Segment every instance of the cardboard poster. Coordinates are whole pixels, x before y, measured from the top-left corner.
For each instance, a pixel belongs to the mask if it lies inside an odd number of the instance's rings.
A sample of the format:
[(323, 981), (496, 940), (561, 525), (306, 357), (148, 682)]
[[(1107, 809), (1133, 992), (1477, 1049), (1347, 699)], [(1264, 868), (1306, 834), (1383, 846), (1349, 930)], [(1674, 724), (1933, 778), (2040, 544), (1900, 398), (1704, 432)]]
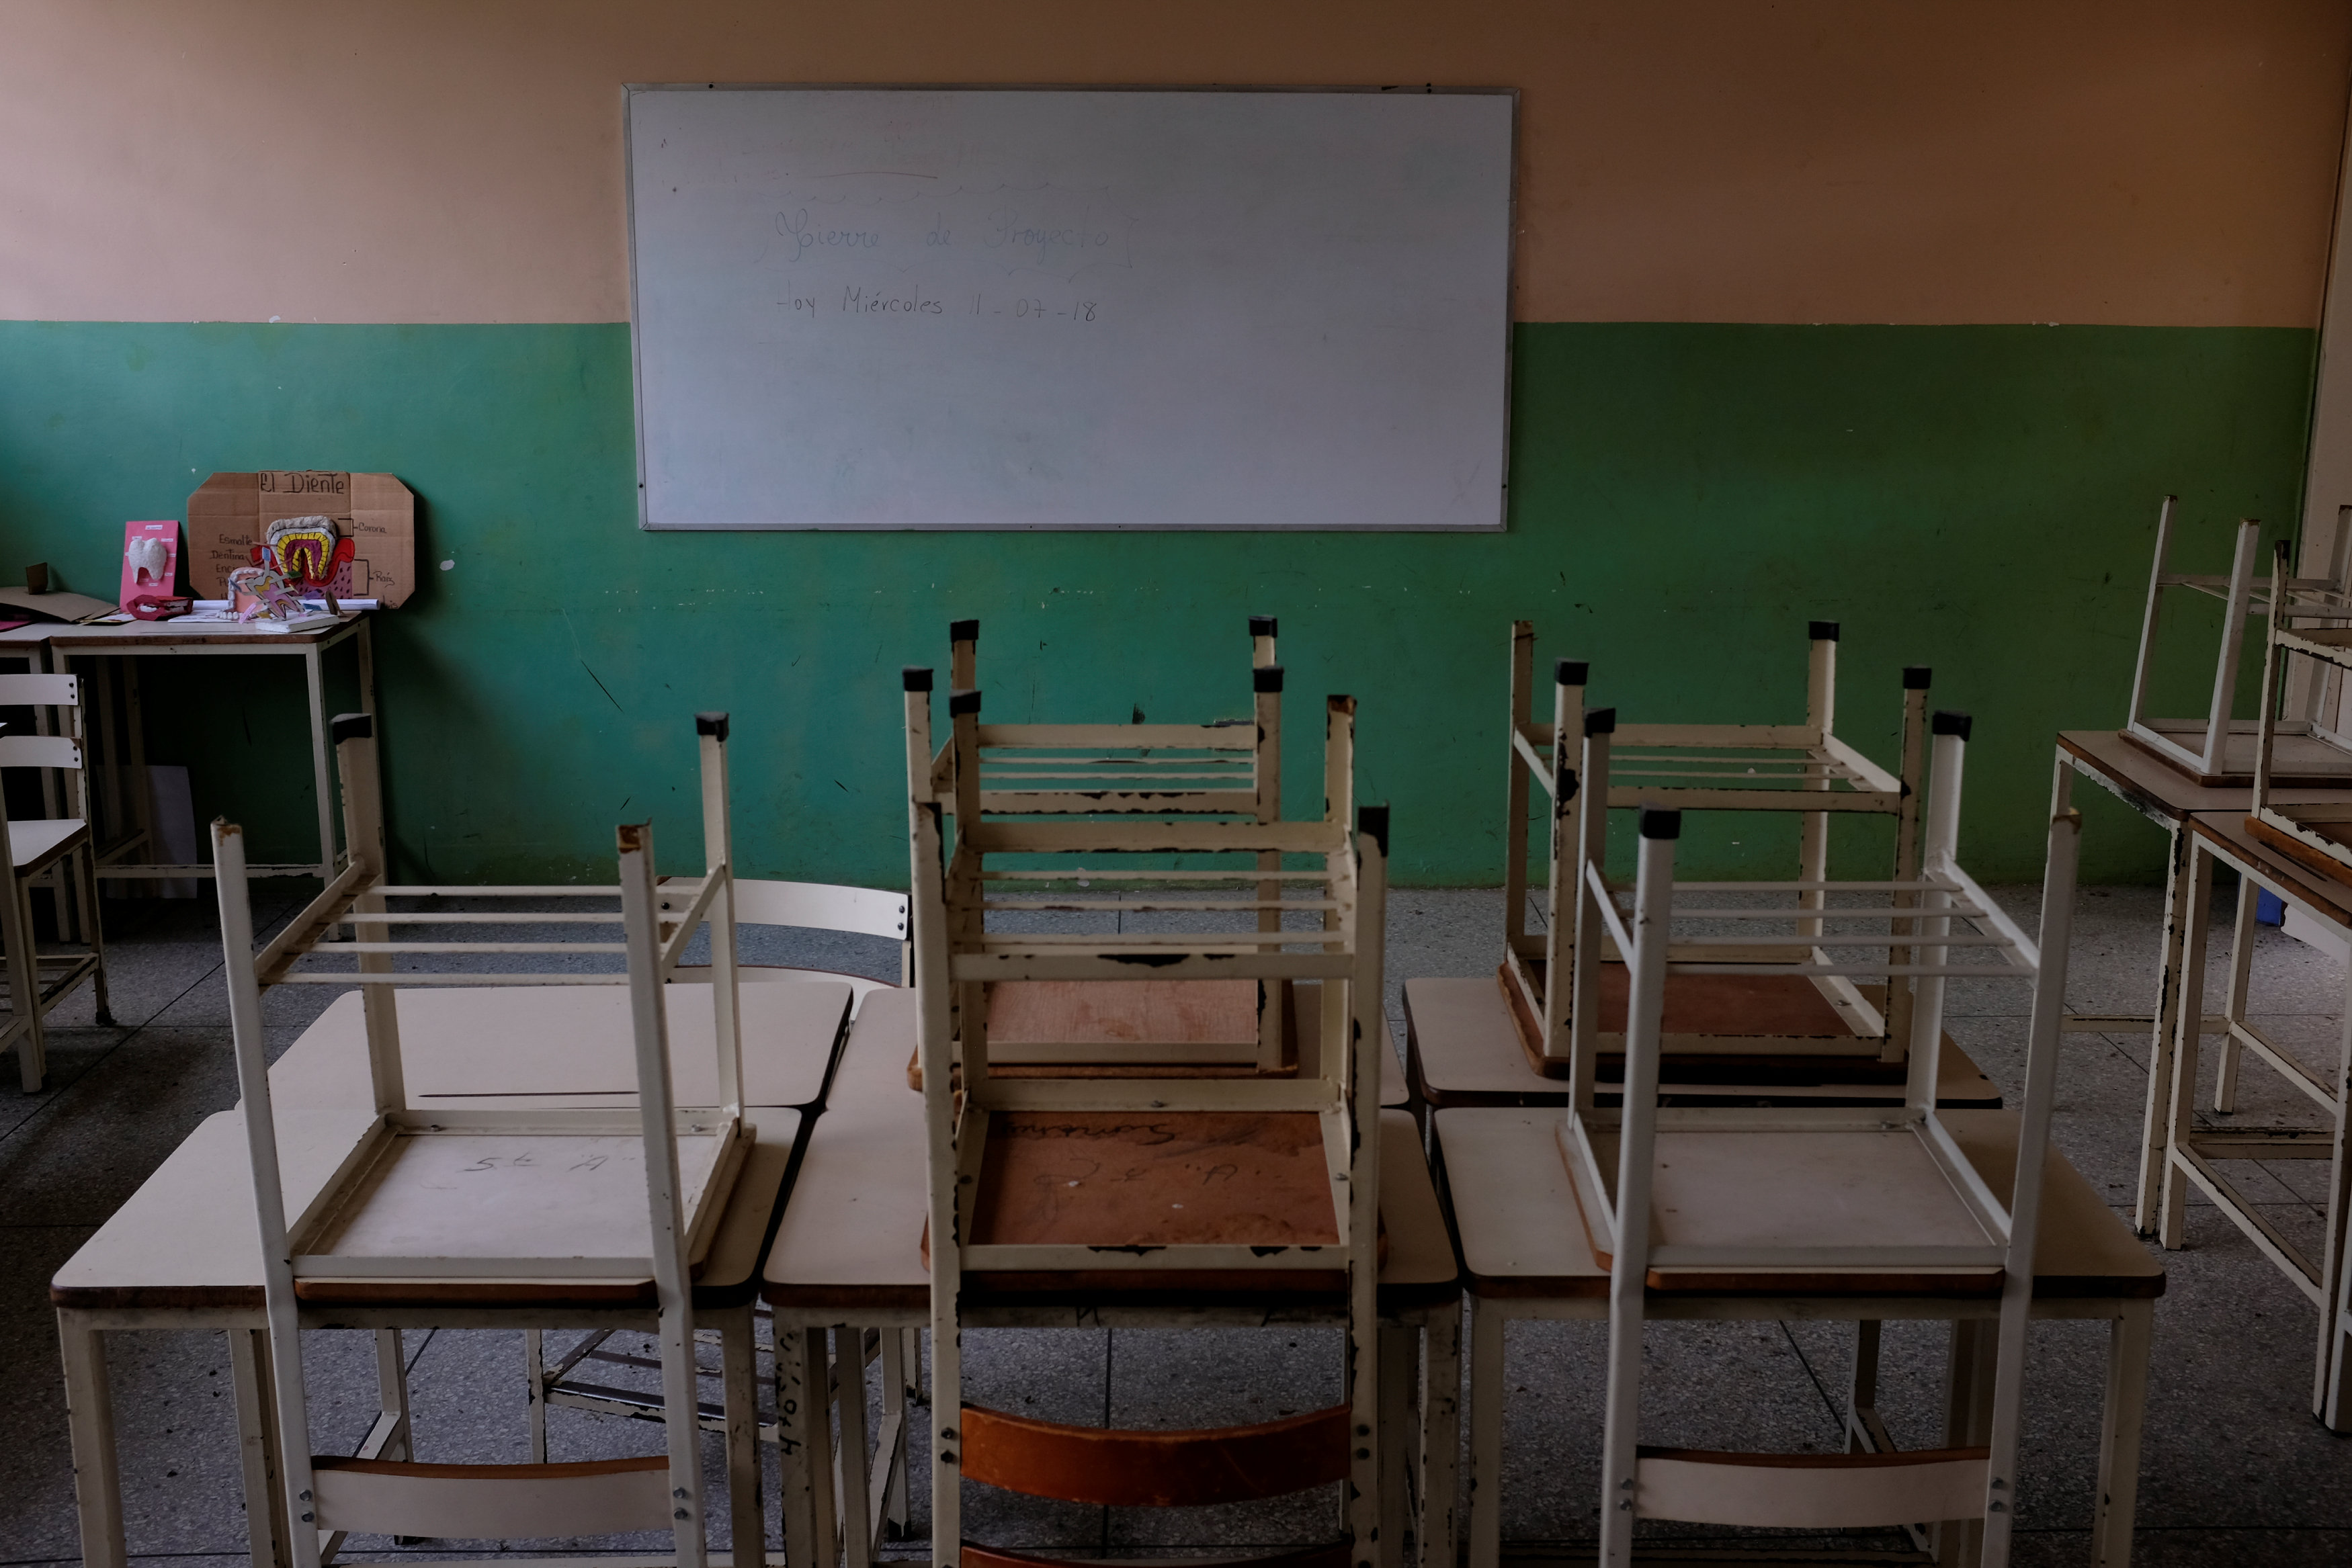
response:
[(187, 572), (192, 588), (198, 598), (226, 599), (228, 572), (256, 563), (255, 548), (263, 543), (272, 522), (314, 515), (328, 517), (340, 537), (353, 541), (352, 556), (336, 570), (332, 581), (336, 597), (375, 598), (387, 609), (401, 604), (415, 590), (414, 494), (392, 475), (318, 471), (214, 473), (188, 499)]
[(134, 599), (143, 596), (171, 597), (176, 591), (180, 526), (177, 519), (127, 522), (118, 606), (128, 610)]

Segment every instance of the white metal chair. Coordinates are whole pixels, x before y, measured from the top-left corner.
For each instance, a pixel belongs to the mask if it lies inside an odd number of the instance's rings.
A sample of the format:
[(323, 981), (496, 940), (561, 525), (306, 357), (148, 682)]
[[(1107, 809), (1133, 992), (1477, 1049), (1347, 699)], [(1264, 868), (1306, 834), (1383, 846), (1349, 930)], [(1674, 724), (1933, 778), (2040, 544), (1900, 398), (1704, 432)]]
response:
[[(1810, 622), (1806, 716), (1802, 724), (1617, 724), (1610, 709), (1606, 778), (1580, 777), (1580, 749), (1591, 733), (1585, 702), (1589, 667), (1583, 660), (1557, 660), (1549, 722), (1533, 717), (1534, 633), (1530, 622), (1513, 624), (1505, 888), (1506, 941), (1498, 978), (1531, 1068), (1549, 1078), (1569, 1075), (1575, 976), (1593, 982), (1583, 944), (1601, 936), (1581, 930), (1575, 914), (1584, 862), (1603, 852), (1606, 810), (1641, 807), (1800, 814), (1799, 877), (1817, 884), (1828, 877), (1829, 825), (1834, 816), (1874, 815), (1894, 819), (1893, 878), (1906, 881), (1917, 869), (1919, 798), (1924, 780), (1929, 670), (1916, 665), (1902, 670), (1903, 723), (1899, 770), (1889, 773), (1834, 733), (1838, 623)], [(1899, 1076), (1907, 1031), (1908, 988), (1893, 986), (1884, 999), (1868, 998), (1842, 976), (1789, 978), (1776, 995), (1712, 996), (1715, 982), (1697, 980), (1676, 987), (1684, 1009), (1716, 1015), (1712, 1026), (1678, 1031), (1664, 1048), (1676, 1059), (1738, 1057), (1751, 1078), (1774, 1057), (1790, 1061), (1801, 1082), (1829, 1070), (1852, 1075), (1879, 1063), (1889, 1079)], [(1536, 790), (1550, 801), (1546, 883), (1537, 896), (1547, 925), (1540, 935), (1528, 931), (1528, 809)], [(1820, 908), (1826, 895), (1808, 890), (1798, 903)]]
[[(1673, 881), (1679, 812), (1645, 810), (1630, 926), (1595, 867), (1587, 866), (1582, 898), (1627, 955), (1633, 972), (1622, 1113), (1598, 1111), (1584, 1075), (1561, 1128), (1561, 1146), (1598, 1259), (1611, 1270), (1600, 1560), (1608, 1568), (1630, 1565), (1637, 1518), (1819, 1531), (1981, 1520), (1983, 1564), (2006, 1564), (2019, 1479), (2019, 1417), (2036, 1237), (2058, 1058), (2080, 817), (2070, 809), (2052, 820), (2037, 946), (1954, 860), (1966, 717), (1938, 713), (1924, 867), (1909, 883), (1840, 883), (1833, 890), (1887, 900), (1873, 908), (1837, 906), (1822, 917), (1831, 924), (1874, 923), (1887, 930), (1820, 938), (1815, 946), (1864, 954), (1851, 962), (1798, 964), (1800, 970), (1917, 979), (1907, 1103), (1900, 1109), (1659, 1108), (1660, 1025), (1676, 919), (1795, 921), (1798, 909), (1678, 909), (1676, 894), (1720, 889)], [(1887, 1298), (2000, 1295), (1990, 1442), (1983, 1447), (1902, 1453), (1770, 1454), (1643, 1448), (1638, 1438), (1645, 1300), (1678, 1273), (1717, 1289)], [(2030, 980), (2033, 992), (2017, 1163), (2008, 1201), (1995, 1195), (1939, 1118), (1934, 1091), (1945, 982), (1955, 976)], [(1906, 891), (1919, 895), (1916, 908), (1892, 902)], [(1685, 938), (1729, 946), (1743, 937)]]
[[(980, 769), (964, 764), (981, 742), (979, 691), (950, 694), (952, 816), (933, 789), (929, 670), (905, 672), (911, 871), (929, 1187), (931, 1355), (932, 1562), (943, 1568), (1035, 1563), (962, 1540), (960, 1489), (967, 1479), (1066, 1501), (1173, 1505), (1272, 1496), (1346, 1479), (1345, 1540), (1311, 1556), (1333, 1568), (1372, 1561), (1381, 1514), (1374, 1432), (1381, 1418), (1377, 1309), (1381, 972), (1388, 823), (1386, 808), (1353, 808), (1353, 700), (1329, 699), (1323, 819), (1312, 821), (983, 820)], [(1145, 1435), (1037, 1422), (963, 1405), (961, 1351), (966, 1308), (990, 1286), (1026, 1281), (1087, 1291), (1321, 1291), (1344, 1298), (1347, 1338), (1339, 1406), (1262, 1426)], [(994, 980), (1063, 979), (1122, 983), (1234, 973), (1246, 979), (1320, 978), (1326, 1050), (1316, 1078), (1012, 1080), (992, 1072), (980, 990)], [(1136, 1190), (1115, 1181), (1034, 1183), (1036, 1159), (1085, 1136), (1091, 1158), (1123, 1163), (1184, 1198), (1143, 1218), (1087, 1206)], [(990, 912), (1069, 909), (1223, 912), (1223, 930), (990, 931)], [(1320, 930), (1261, 929), (1261, 878), (1275, 882), (1276, 904), (1321, 913)], [(1262, 870), (1267, 853), (1315, 859), (1319, 869)], [(1020, 1199), (1034, 1185), (1049, 1195), (1042, 1206)]]
[[(255, 953), (242, 831), (217, 821), (213, 832), (236, 1054), (262, 1243), (271, 1381), (295, 1568), (318, 1568), (324, 1536), (354, 1530), (403, 1536), (520, 1539), (668, 1530), (678, 1564), (702, 1568), (705, 1548), (691, 1277), (733, 1190), (751, 1134), (742, 1117), (726, 780), (726, 716), (699, 716), (706, 873), (672, 916), (657, 909), (651, 827), (617, 829), (618, 887), (410, 887), (389, 884), (376, 794), (372, 721), (357, 715), (335, 721), (345, 789), (350, 865), (264, 951)], [(578, 1464), (452, 1465), (310, 1455), (300, 1332), (303, 1299), (398, 1281), (398, 1290), (510, 1301), (518, 1282), (635, 1281), (651, 1277), (657, 1307), (667, 1455)], [(402, 1077), (394, 986), (517, 984), (626, 984), (630, 991), (639, 1105), (635, 1111), (410, 1111)], [(262, 1040), (258, 998), (265, 984), (361, 985), (376, 1110), (373, 1122), (314, 1199), (289, 1213)], [(707, 922), (711, 932), (718, 1106), (675, 1106), (664, 988), (690, 937)], [(395, 957), (442, 955), (474, 951), (624, 953), (626, 975), (392, 968)], [(619, 895), (622, 913), (388, 911), (387, 896), (564, 900)], [(543, 923), (622, 929), (621, 943), (497, 941), (494, 927)], [(400, 941), (387, 935), (404, 925), (455, 922), (494, 928), (480, 944)], [(471, 1172), (495, 1172), (496, 1187), (469, 1177), (470, 1201), (451, 1201), (449, 1162)], [(355, 957), (357, 971), (297, 968), (310, 956)], [(755, 1496), (735, 1498), (738, 1528), (758, 1531)], [(358, 939), (321, 950), (326, 933), (347, 925)], [(748, 1355), (748, 1312), (730, 1334)], [(635, 1233), (631, 1211), (641, 1201), (648, 1229)]]
[[(46, 1072), (45, 1016), (87, 977), (93, 984), (96, 1021), (111, 1026), (95, 875), (79, 677), (68, 674), (0, 674), (0, 706), (52, 707), (68, 716), (65, 736), (0, 734), (0, 769), (30, 768), (58, 770), (68, 776), (67, 816), (7, 821), (11, 883), (0, 895), (0, 946), (5, 946), (10, 1011), (24, 1025), (16, 1034), (22, 1085), (26, 1093), (38, 1091)], [(83, 952), (40, 954), (34, 940), (29, 894), (33, 884), (55, 871), (59, 930), (68, 928), (73, 903), (86, 912), (87, 945)]]
[[(2266, 581), (2257, 575), (2261, 523), (2244, 518), (2235, 526), (2231, 570), (2226, 574), (2179, 573), (2168, 570), (2179, 497), (2167, 495), (2159, 509), (2155, 549), (2124, 737), (2208, 787), (2243, 787), (2252, 782), (2263, 718), (2233, 718), (2248, 621), (2265, 621), (2275, 630), (2290, 625), (2342, 625), (2352, 622), (2352, 527), (2339, 526), (2327, 575), (2300, 578), (2279, 572)], [(2150, 685), (2166, 590), (2182, 589), (2221, 601), (2223, 620), (2208, 714), (2203, 718), (2160, 718), (2148, 716)], [(2292, 716), (2270, 716), (2270, 772), (2273, 783), (2352, 786), (2352, 741), (2336, 732), (2334, 716), (2343, 701), (2342, 672), (2320, 669), (2291, 700)], [(2289, 700), (2274, 693), (2266, 701)]]

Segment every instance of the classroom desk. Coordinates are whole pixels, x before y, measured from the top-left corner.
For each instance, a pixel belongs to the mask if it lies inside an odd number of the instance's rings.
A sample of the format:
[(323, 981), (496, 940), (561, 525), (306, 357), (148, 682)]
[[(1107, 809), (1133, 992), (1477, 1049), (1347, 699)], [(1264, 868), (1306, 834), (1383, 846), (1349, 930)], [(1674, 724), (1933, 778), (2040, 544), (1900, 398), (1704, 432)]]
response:
[[(2166, 1127), (2183, 976), (2181, 960), (2189, 852), (2186, 825), (2192, 813), (2246, 814), (2251, 809), (2252, 790), (2203, 786), (2115, 731), (2063, 731), (2057, 736), (2053, 773), (2053, 811), (2067, 807), (2076, 775), (2105, 790), (2166, 833), (2168, 851), (2158, 967), (2156, 1009), (2152, 1014), (2072, 1015), (2066, 1020), (2067, 1030), (2111, 1032), (2121, 1027), (2150, 1030), (2150, 1064), (2133, 1222), (2143, 1236), (2158, 1229), (2158, 1202), (2168, 1164)], [(2273, 797), (2282, 804), (2309, 804), (2344, 799), (2345, 789), (2276, 789)], [(2222, 1032), (2226, 1021), (2216, 1016), (2202, 1016), (2201, 1032)]]
[[(2347, 977), (2343, 1032), (2335, 1061), (2325, 1076), (2315, 1074), (2247, 1019), (2255, 891), (2266, 889), (2320, 925), (2352, 933), (2352, 885), (2309, 867), (2251, 833), (2244, 810), (2193, 814), (2184, 838), (2189, 849), (2181, 948), (2181, 1007), (2201, 1009), (2214, 868), (2227, 865), (2242, 877), (2224, 1011), (2206, 1030), (2223, 1035), (2226, 1054), (2216, 1081), (2219, 1109), (2234, 1108), (2236, 1058), (2249, 1051), (2315, 1104), (2328, 1122), (2326, 1129), (2196, 1128), (2193, 1113), (2201, 1041), (2178, 1029), (2167, 1074), (2161, 1126), (2163, 1166), (2158, 1234), (2168, 1249), (2184, 1244), (2186, 1186), (2195, 1184), (2320, 1312), (2312, 1403), (2315, 1413), (2331, 1430), (2352, 1430), (2352, 1404), (2345, 1387), (2352, 1344), (2344, 1313), (2347, 1216), (2352, 1214), (2352, 1159), (2347, 1159), (2347, 1083), (2352, 1083), (2352, 977)], [(2325, 1159), (2329, 1174), (2321, 1259), (2315, 1263), (2268, 1221), (2212, 1162), (2252, 1158)]]
[[(917, 1029), (913, 992), (871, 994), (852, 1028), (824, 1106), (811, 1128), (793, 1193), (762, 1274), (761, 1295), (773, 1312), (782, 1437), (786, 1561), (802, 1566), (832, 1561), (815, 1543), (835, 1538), (832, 1433), (821, 1391), (835, 1375), (824, 1338), (838, 1328), (845, 1346), (856, 1346), (866, 1327), (883, 1333), (929, 1325), (929, 1278), (919, 1248), (928, 1208), (922, 1098), (908, 1087), (903, 1067)], [(1383, 1442), (1382, 1563), (1402, 1563), (1409, 1452), (1402, 1436), (1411, 1419), (1413, 1337), (1424, 1347), (1418, 1495), (1433, 1502), (1422, 1518), (1423, 1562), (1454, 1561), (1461, 1297), (1453, 1245), (1408, 1114), (1382, 1113), (1381, 1192), (1389, 1249), (1381, 1277), (1382, 1433)], [(1005, 1294), (967, 1310), (966, 1322), (982, 1326), (1191, 1326), (1343, 1322), (1338, 1299), (1290, 1298), (1271, 1310), (1264, 1299), (1166, 1305)], [(899, 1463), (928, 1454), (920, 1429), (882, 1433), (880, 1475), (869, 1474), (863, 1400), (840, 1399), (840, 1496), (866, 1504), (840, 1533), (846, 1568), (869, 1565)], [(862, 1375), (843, 1368), (841, 1387), (862, 1386)]]
[[(323, 676), (326, 652), (349, 642), (356, 653), (360, 710), (373, 715), (376, 704), (370, 612), (347, 612), (339, 624), (299, 633), (188, 630), (187, 622), (134, 622), (119, 625), (82, 625), (38, 622), (0, 632), (0, 656), (23, 651), (37, 670), (44, 654), (51, 673), (68, 674), (76, 658), (296, 656), (304, 662), (320, 851), (317, 862), (251, 865), (253, 876), (310, 876), (331, 882), (338, 868), (334, 820), (336, 795), (332, 780)], [(152, 831), (142, 782), (146, 760), (134, 664), (126, 664), (123, 725), (126, 756), (113, 758), (111, 726), (102, 721), (89, 725), (95, 770), (129, 767), (129, 825), (109, 823), (112, 836), (100, 854), (97, 873), (101, 879), (149, 881), (213, 876), (211, 864), (124, 864), (123, 858), (150, 841)]]
[[(1425, 1124), (1431, 1111), (1457, 1108), (1565, 1106), (1570, 1095), (1567, 1081), (1542, 1077), (1532, 1070), (1496, 977), (1415, 978), (1404, 983), (1404, 1007), (1407, 1027), (1406, 1076), (1416, 1117)], [(1675, 1101), (1766, 1100), (1780, 1105), (1902, 1103), (1906, 1085), (1899, 1080), (1878, 1083), (1666, 1083), (1664, 1092)], [(1943, 1107), (1997, 1108), (2000, 1092), (1948, 1036), (1938, 1057), (1938, 1104)]]
[[(1494, 1568), (1499, 1558), (1504, 1324), (1512, 1320), (1608, 1320), (1608, 1271), (1595, 1262), (1558, 1142), (1560, 1113), (1543, 1109), (1468, 1108), (1437, 1112), (1434, 1144), (1461, 1242), (1471, 1306), (1471, 1477), (1470, 1568)], [(2165, 1284), (2164, 1271), (2070, 1165), (2052, 1152), (2037, 1253), (2035, 1317), (2111, 1321), (2093, 1559), (2102, 1568), (2122, 1568), (2129, 1555), (2154, 1305)], [(1979, 1396), (1988, 1396), (1999, 1299), (1677, 1292), (1653, 1289), (1645, 1312), (1651, 1320), (1953, 1320), (1955, 1390), (1947, 1412), (1948, 1442), (1982, 1442)], [(2004, 1111), (1948, 1111), (1943, 1119), (2000, 1200), (2006, 1203), (2013, 1172), (2017, 1118)], [(1868, 1369), (1875, 1355), (1859, 1355), (1847, 1422), (1858, 1447), (1885, 1447)], [(1947, 1536), (1938, 1561), (1966, 1561), (1969, 1543)]]
[[(228, 1333), (254, 1568), (282, 1568), (287, 1558), (277, 1523), (284, 1517), (270, 1400), (261, 1272), (242, 1121), (229, 1111), (208, 1117), (52, 1280), (62, 1352), (85, 1561), (94, 1568), (122, 1568), (125, 1548), (104, 1335), (133, 1330), (223, 1330)], [(412, 1103), (551, 1106), (627, 1103), (610, 1084), (612, 1059), (628, 1049), (625, 987), (397, 991), (404, 1019), (423, 1009), (458, 1031), (454, 1047), (411, 1033), (402, 1043)], [(759, 1496), (751, 1317), (757, 1277), (803, 1122), (800, 1109), (746, 1104), (758, 1135), (694, 1291), (698, 1322), (719, 1329), (730, 1456), (730, 1505), (738, 1539), (764, 1539)], [(340, 997), (270, 1070), (288, 1203), (307, 1203), (373, 1116), (358, 998)], [(303, 1326), (394, 1330), (410, 1327), (658, 1330), (650, 1281), (564, 1282), (559, 1292), (486, 1305), (444, 1301), (307, 1305)], [(821, 1093), (848, 1009), (850, 987), (835, 980), (744, 987), (746, 1092)], [(394, 1353), (380, 1381), (383, 1410), (362, 1451), (397, 1454), (406, 1448), (405, 1390)], [(708, 1017), (709, 987), (670, 987), (677, 1028)], [(543, 1025), (518, 1032), (509, 1004), (527, 990)], [(683, 1096), (700, 1085), (691, 1064), (681, 1061), (676, 1079)], [(451, 1019), (436, 1009), (478, 1002), (472, 1019)]]

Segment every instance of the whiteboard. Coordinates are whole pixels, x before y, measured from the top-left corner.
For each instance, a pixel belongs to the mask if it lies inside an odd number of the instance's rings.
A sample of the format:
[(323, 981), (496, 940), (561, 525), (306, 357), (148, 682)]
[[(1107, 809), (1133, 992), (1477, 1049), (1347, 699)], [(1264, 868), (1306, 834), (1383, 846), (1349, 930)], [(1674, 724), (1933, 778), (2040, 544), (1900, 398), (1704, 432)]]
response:
[(649, 528), (1044, 528), (1496, 529), (1504, 522), (1514, 95), (1508, 92), (1206, 91), (634, 87), (625, 95), (642, 523)]

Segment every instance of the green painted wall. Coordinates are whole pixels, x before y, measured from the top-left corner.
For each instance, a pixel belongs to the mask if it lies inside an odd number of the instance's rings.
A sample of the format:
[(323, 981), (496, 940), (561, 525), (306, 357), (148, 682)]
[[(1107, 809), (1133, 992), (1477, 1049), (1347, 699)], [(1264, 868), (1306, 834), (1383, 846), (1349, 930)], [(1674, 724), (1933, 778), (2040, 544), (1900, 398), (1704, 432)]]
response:
[[(736, 715), (739, 836), (750, 872), (904, 885), (898, 666), (943, 661), (946, 621), (978, 614), (991, 716), (1189, 719), (1246, 712), (1244, 613), (1277, 613), (1289, 677), (1291, 810), (1316, 809), (1321, 693), (1348, 689), (1361, 699), (1361, 798), (1395, 803), (1397, 874), (1423, 885), (1497, 881), (1507, 622), (1532, 616), (1543, 652), (1591, 658), (1595, 700), (1643, 719), (1801, 717), (1806, 619), (1844, 622), (1842, 731), (1891, 759), (1901, 664), (1933, 664), (1936, 703), (1978, 715), (1963, 852), (1988, 879), (2036, 875), (2053, 730), (2120, 723), (2157, 497), (2178, 490), (2193, 533), (2185, 563), (2220, 562), (2225, 520), (2248, 514), (2291, 523), (2300, 486), (2315, 335), (2298, 329), (1535, 324), (1517, 332), (1512, 526), (1503, 536), (645, 534), (635, 528), (628, 334), (624, 325), (415, 327), (0, 322), (0, 580), (46, 559), (72, 588), (109, 594), (124, 518), (175, 516), (206, 472), (278, 465), (395, 472), (419, 494), (423, 591), (381, 625), (379, 653), (393, 832), (410, 873), (454, 879), (576, 877), (609, 862), (612, 823), (652, 814), (680, 869), (694, 857), (691, 711), (719, 706)], [(310, 794), (293, 663), (208, 661), (156, 668), (145, 683), (155, 758), (194, 768), (200, 815), (226, 810), (254, 827), (259, 854), (299, 853)], [(1687, 841), (1695, 863), (1762, 871), (1794, 841), (1788, 825), (1724, 817)], [(2093, 880), (2152, 875), (2158, 846), (2115, 811), (2095, 817), (2084, 870)], [(2193, 658), (2173, 674), (2171, 706), (2197, 708)]]

